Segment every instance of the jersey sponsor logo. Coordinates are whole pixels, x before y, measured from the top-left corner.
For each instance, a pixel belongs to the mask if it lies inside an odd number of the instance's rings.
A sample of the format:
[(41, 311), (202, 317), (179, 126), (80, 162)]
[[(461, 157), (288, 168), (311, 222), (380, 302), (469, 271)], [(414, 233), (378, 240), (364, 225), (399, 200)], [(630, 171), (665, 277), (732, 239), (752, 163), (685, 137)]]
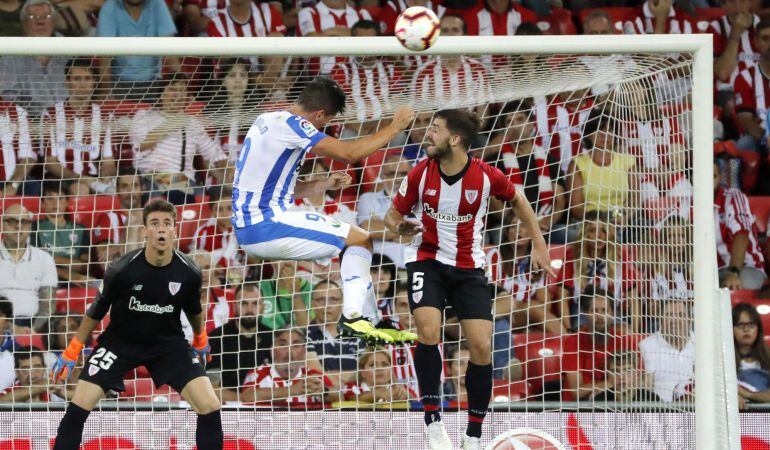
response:
[(155, 304), (142, 304), (136, 297), (132, 296), (129, 302), (129, 309), (136, 311), (143, 312), (149, 312), (157, 314), (172, 313), (174, 312), (174, 307), (171, 305), (162, 306)]
[(465, 222), (469, 221), (473, 219), (473, 214), (458, 215), (447, 213), (443, 213), (435, 211), (428, 203), (424, 203), (423, 208), (426, 214), (431, 217), (435, 219), (440, 221), (453, 222)]
[(478, 197), (478, 190), (466, 190), (464, 193), (465, 199), (471, 204), (475, 202)]
[(181, 283), (179, 282), (169, 282), (168, 288), (171, 295), (174, 295), (179, 292), (179, 291), (181, 287)]
[(299, 125), (300, 129), (304, 132), (307, 137), (311, 137), (317, 133), (317, 129), (308, 121), (305, 119), (300, 119)]
[(133, 286), (132, 290), (137, 291), (141, 291), (143, 287), (143, 285), (139, 284), (137, 284)]
[(406, 176), (402, 181), (399, 187), (398, 193), (403, 197), (407, 194), (408, 186), (408, 182)]

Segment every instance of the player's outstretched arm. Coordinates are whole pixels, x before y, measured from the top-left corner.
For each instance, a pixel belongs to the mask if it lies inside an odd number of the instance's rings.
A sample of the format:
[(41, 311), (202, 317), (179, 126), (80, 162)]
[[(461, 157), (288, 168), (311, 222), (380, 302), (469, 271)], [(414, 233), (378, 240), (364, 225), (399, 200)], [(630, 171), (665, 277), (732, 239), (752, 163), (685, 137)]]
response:
[(391, 231), (400, 235), (407, 236), (412, 236), (422, 232), (422, 224), (415, 219), (410, 219), (405, 217), (391, 205), (384, 218), (385, 226)]
[(551, 266), (550, 256), (535, 213), (528, 201), (521, 191), (517, 191), (511, 203), (514, 212), (519, 219), (530, 234), (532, 243), (531, 258), (533, 270), (543, 270), (555, 279), (556, 275)]
[(414, 116), (414, 112), (410, 106), (402, 106), (395, 111), (394, 116), (390, 124), (379, 130), (374, 134), (353, 140), (348, 140), (342, 141), (332, 137), (326, 137), (319, 141), (313, 148), (313, 152), (319, 155), (346, 162), (350, 164), (356, 163), (366, 157), (383, 147), (394, 137), (412, 123)]

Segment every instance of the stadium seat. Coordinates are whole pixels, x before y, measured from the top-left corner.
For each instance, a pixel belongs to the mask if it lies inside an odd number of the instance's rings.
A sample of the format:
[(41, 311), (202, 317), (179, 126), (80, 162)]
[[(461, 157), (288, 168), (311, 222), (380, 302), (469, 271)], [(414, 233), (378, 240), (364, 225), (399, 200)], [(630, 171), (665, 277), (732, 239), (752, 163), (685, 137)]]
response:
[(537, 26), (547, 34), (556, 35), (573, 35), (578, 34), (573, 15), (568, 9), (562, 8), (553, 8), (549, 15), (538, 18)]
[(770, 196), (750, 196), (749, 199), (750, 208), (755, 217), (755, 221), (759, 234), (764, 236), (767, 232), (768, 217), (770, 217)]
[(193, 245), (192, 241), (196, 231), (203, 222), (211, 217), (211, 208), (209, 203), (197, 203), (177, 206), (177, 215), (178, 219), (177, 224), (178, 248), (186, 252)]
[(562, 336), (538, 333), (518, 333), (513, 335), (513, 345), (516, 356), (524, 365), (525, 378), (531, 382), (533, 392), (540, 392), (543, 382), (560, 380), (562, 373)]
[(721, 18), (726, 14), (726, 10), (723, 8), (697, 8), (695, 11), (695, 18), (700, 21), (712, 22)]
[(80, 315), (84, 314), (89, 303), (96, 298), (97, 288), (87, 287), (70, 287), (69, 289), (65, 288), (56, 290), (56, 304), (55, 309), (57, 313), (68, 314), (75, 314)]
[(376, 179), (379, 177), (382, 164), (385, 157), (388, 151), (384, 149), (381, 149), (367, 157), (366, 159), (361, 162), (363, 168), (361, 176), (361, 192), (369, 192), (373, 190), (376, 183)]
[(151, 402), (158, 401), (159, 396), (164, 396), (168, 398), (169, 402), (177, 402), (181, 400), (180, 395), (172, 390), (169, 386), (165, 385), (159, 388), (155, 388), (153, 381), (148, 378), (138, 378), (131, 380), (124, 380), (124, 384), (126, 388), (124, 392), (120, 393), (120, 399), (130, 399), (139, 402)]
[(27, 210), (36, 215), (40, 214), (41, 208), (41, 198), (37, 197), (20, 196), (10, 195), (8, 196), (4, 196), (0, 202), (0, 214), (7, 207), (12, 205), (21, 203)]
[(32, 441), (29, 439), (13, 439), (11, 440), (6, 440), (0, 441), (0, 450), (33, 450)]
[(94, 216), (99, 213), (123, 209), (117, 196), (109, 195), (84, 195), (71, 198), (67, 210), (72, 213), (74, 222), (79, 224), (89, 229), (93, 228)]
[(732, 306), (743, 302), (752, 303), (758, 299), (758, 295), (759, 291), (755, 290), (735, 290), (731, 292), (731, 300)]
[[(494, 400), (498, 402), (515, 401), (521, 401), (526, 399), (529, 395), (529, 384), (525, 381), (509, 382), (505, 380), (494, 380), (493, 391), (492, 396)], [(504, 399), (499, 397), (506, 397)]]
[(32, 347), (41, 350), (45, 350), (46, 348), (44, 341), (44, 335), (35, 333), (35, 334), (14, 334), (14, 340), (18, 346), (25, 347)]

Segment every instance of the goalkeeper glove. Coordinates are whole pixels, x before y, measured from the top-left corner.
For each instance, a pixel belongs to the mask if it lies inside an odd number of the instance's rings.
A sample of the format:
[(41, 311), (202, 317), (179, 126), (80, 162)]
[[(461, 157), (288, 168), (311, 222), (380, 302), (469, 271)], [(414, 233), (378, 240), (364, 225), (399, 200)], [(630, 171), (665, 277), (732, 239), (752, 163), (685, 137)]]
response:
[(62, 380), (67, 380), (71, 374), (82, 350), (84, 349), (84, 344), (77, 339), (77, 337), (73, 337), (65, 351), (59, 355), (58, 359), (51, 368), (50, 377), (53, 382), (58, 382)]
[(212, 357), (210, 353), (211, 350), (208, 341), (208, 337), (205, 328), (201, 333), (194, 336), (192, 343), (192, 347), (196, 354), (201, 360), (201, 362), (204, 366), (211, 361)]

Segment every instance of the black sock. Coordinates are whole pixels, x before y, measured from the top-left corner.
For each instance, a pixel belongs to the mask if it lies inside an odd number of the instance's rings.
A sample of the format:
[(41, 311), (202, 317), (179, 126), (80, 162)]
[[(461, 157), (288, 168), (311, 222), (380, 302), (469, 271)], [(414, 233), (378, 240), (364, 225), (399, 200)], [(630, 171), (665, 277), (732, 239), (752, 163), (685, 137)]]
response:
[(441, 356), (437, 345), (425, 345), (419, 342), (415, 348), (414, 357), (414, 361), (416, 373), (425, 415), (424, 419), (427, 426), (442, 419), (439, 410), (440, 402), (440, 397), (439, 393), (442, 364)]
[(477, 365), (469, 361), (465, 377), (468, 400), (468, 425), (466, 431), (467, 436), (480, 438), (482, 433), (482, 424), (487, 412), (492, 391), (493, 377), (493, 370), (491, 364), (485, 365)]
[(196, 440), (197, 450), (223, 450), (223, 431), (221, 421), (220, 409), (208, 414), (197, 416)]
[(58, 428), (57, 435), (53, 449), (56, 450), (75, 450), (79, 449), (81, 443), (84, 426), (90, 412), (70, 402)]

